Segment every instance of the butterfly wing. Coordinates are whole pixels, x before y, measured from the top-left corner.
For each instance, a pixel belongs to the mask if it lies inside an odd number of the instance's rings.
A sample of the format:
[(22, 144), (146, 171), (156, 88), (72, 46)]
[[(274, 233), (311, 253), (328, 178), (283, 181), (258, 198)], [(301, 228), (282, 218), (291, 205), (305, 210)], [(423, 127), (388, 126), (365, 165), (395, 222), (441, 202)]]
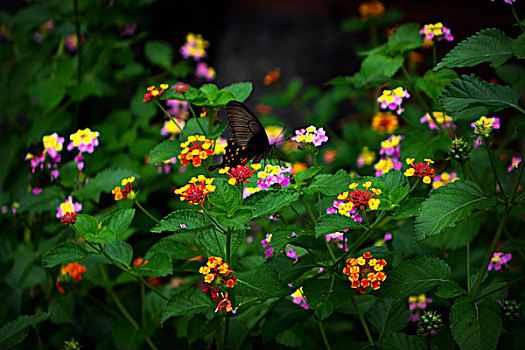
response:
[(218, 168), (231, 167), (231, 168), (235, 167), (239, 165), (245, 165), (253, 156), (253, 155), (248, 146), (241, 146), (236, 143), (234, 139), (229, 139), (225, 151), (225, 155), (223, 156), (222, 163), (217, 165), (211, 166), (209, 168), (210, 172)]
[(269, 147), (269, 141), (267, 135), (263, 126), (253, 112), (248, 107), (241, 103), (236, 101), (231, 101), (227, 103), (226, 108), (229, 124), (233, 137), (237, 144), (241, 146), (259, 146), (265, 149)]

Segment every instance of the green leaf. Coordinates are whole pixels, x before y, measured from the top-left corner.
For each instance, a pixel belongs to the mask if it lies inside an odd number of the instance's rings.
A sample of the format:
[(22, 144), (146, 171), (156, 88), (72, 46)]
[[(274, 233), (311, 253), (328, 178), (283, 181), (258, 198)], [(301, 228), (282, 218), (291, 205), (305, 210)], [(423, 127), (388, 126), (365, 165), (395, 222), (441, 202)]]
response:
[(133, 267), (133, 269), (147, 276), (154, 277), (161, 277), (169, 275), (173, 273), (173, 269), (171, 257), (166, 254), (161, 252), (152, 254), (144, 259), (148, 261), (146, 264), (142, 264), (138, 266)]
[(103, 225), (114, 232), (117, 236), (127, 230), (129, 226), (133, 220), (135, 213), (135, 209), (130, 208), (128, 209), (121, 209), (113, 213), (107, 218), (103, 220)]
[(145, 43), (145, 57), (153, 64), (163, 68), (168, 68), (171, 66), (171, 62), (173, 57), (172, 49), (171, 49), (170, 45), (162, 41), (151, 40)]
[(95, 232), (97, 233), (94, 234), (90, 233), (86, 234), (84, 238), (92, 243), (103, 244), (114, 244), (116, 240), (116, 235), (114, 231), (108, 228), (105, 227)]
[(392, 218), (397, 220), (401, 220), (416, 216), (418, 215), (422, 204), (425, 198), (409, 198), (404, 201), (398, 211), (395, 212)]
[(229, 101), (235, 100), (235, 97), (231, 92), (227, 91), (219, 91), (211, 98), (207, 101), (206, 105), (218, 107), (222, 107), (226, 105)]
[(178, 156), (181, 152), (180, 141), (176, 140), (166, 140), (156, 146), (152, 151), (150, 157), (150, 162), (151, 164), (155, 163), (159, 163), (170, 159)]
[(403, 53), (401, 52), (409, 51), (422, 46), (423, 42), (423, 36), (419, 34), (420, 26), (416, 23), (409, 23), (402, 25), (394, 31), (394, 33), (389, 37), (388, 42), (389, 51)]
[(525, 86), (525, 67), (521, 65), (513, 64), (506, 64), (496, 69), (496, 74), (500, 79), (514, 87), (523, 89)]
[(300, 194), (291, 192), (274, 190), (270, 190), (266, 191), (259, 191), (247, 197), (244, 202), (244, 205), (252, 208), (254, 218), (266, 217), (275, 213), (284, 207), (288, 206), (293, 202), (298, 199), (299, 195)]
[(486, 210), (494, 205), (494, 200), (485, 196), (481, 188), (473, 182), (458, 180), (443, 187), (433, 190), (428, 199), (424, 201), (419, 215), (416, 219), (416, 239), (421, 240), (437, 234), (447, 227), (454, 227), (457, 222), (467, 217), (474, 209), (482, 209)]
[(223, 88), (221, 91), (229, 92), (232, 93), (236, 100), (240, 102), (244, 102), (250, 95), (252, 91), (252, 83), (250, 82), (237, 82)]
[(446, 299), (449, 299), (454, 298), (461, 295), (467, 295), (466, 291), (456, 282), (451, 280), (441, 284), (436, 290), (435, 293), (438, 297)]
[(195, 88), (188, 85), (186, 85), (188, 88), (187, 92), (183, 94), (175, 91), (176, 90), (171, 88), (167, 90), (160, 96), (159, 100), (169, 100), (173, 99), (181, 101), (186, 101), (186, 98), (190, 102), (195, 105), (200, 106), (204, 105), (207, 99), (204, 93), (198, 89)]
[(210, 84), (212, 83), (208, 84), (204, 84), (198, 89), (209, 99), (210, 99), (219, 91), (218, 87), (214, 84)]
[(98, 203), (101, 192), (110, 193), (116, 186), (120, 186), (122, 179), (134, 176), (138, 179), (138, 174), (132, 170), (121, 168), (115, 169), (107, 169), (100, 172), (98, 174), (95, 178), (81, 188), (72, 192), (72, 196), (77, 197), (82, 200), (90, 199)]
[(235, 289), (235, 294), (238, 295), (248, 297), (266, 298), (280, 295), (279, 294), (279, 271), (277, 265), (267, 262), (260, 266), (254, 270), (237, 274), (236, 276), (238, 280)]
[(5, 349), (9, 349), (20, 343), (27, 337), (28, 333), (27, 328), (31, 327), (48, 319), (50, 313), (42, 313), (34, 315), (25, 315), (19, 316), (12, 321), (5, 324), (0, 329), (0, 348)]
[(303, 288), (309, 307), (310, 307), (318, 311), (322, 320), (327, 318), (340, 306), (349, 302), (352, 295), (352, 291), (347, 284), (337, 279), (331, 278), (333, 279), (310, 279), (304, 282)]
[(514, 40), (512, 44), (513, 52), (515, 56), (521, 59), (525, 59), (525, 33), (524, 33)]
[(486, 82), (473, 74), (469, 76), (463, 75), (459, 78), (454, 80), (446, 87), (439, 100), (445, 110), (451, 114), (455, 114), (464, 110), (470, 107), (485, 106), (490, 109), (497, 111), (510, 107), (516, 107), (520, 93), (519, 89), (512, 88), (508, 86), (498, 85)]
[(438, 258), (432, 257), (424, 256), (408, 260), (403, 262), (394, 269), (386, 272), (388, 278), (381, 284), (380, 295), (384, 297), (404, 298), (409, 296), (422, 294), (442, 283), (448, 281), (451, 271), (449, 265)]
[(390, 191), (390, 201), (395, 204), (399, 203), (403, 199), (409, 194), (410, 188), (408, 181), (405, 175), (401, 171), (395, 170), (390, 170), (389, 172), (379, 177), (383, 180)]
[(88, 254), (85, 250), (78, 245), (73, 243), (63, 243), (52, 248), (43, 256), (42, 263), (43, 267), (49, 268), (57, 265), (64, 264), (71, 262), (79, 261), (85, 258)]
[(456, 300), (451, 309), (450, 318), (450, 327), (454, 338), (462, 350), (488, 350), (496, 348), (502, 327), (502, 319), (498, 313), (482, 304), (478, 304), (469, 298), (465, 297)]
[(153, 227), (150, 231), (156, 233), (160, 233), (165, 231), (169, 231), (176, 232), (190, 230), (201, 230), (206, 229), (213, 226), (211, 222), (204, 214), (194, 210), (184, 209), (186, 210), (180, 210), (174, 211), (162, 219), (160, 223)]
[(375, 303), (367, 313), (366, 318), (379, 330), (379, 340), (387, 333), (400, 331), (406, 327), (409, 321), (410, 313), (409, 309), (406, 306), (406, 300), (402, 299), (380, 299)]
[(308, 187), (304, 188), (304, 192), (308, 194), (312, 194), (321, 193), (327, 196), (334, 196), (340, 193), (348, 190), (348, 187), (352, 181), (352, 179), (348, 173), (341, 169), (334, 174), (324, 174), (316, 176), (315, 178)]
[(320, 217), (315, 225), (316, 237), (321, 237), (325, 235), (340, 231), (344, 229), (349, 229), (361, 227), (363, 225), (360, 223), (355, 221), (351, 218), (343, 215), (337, 214), (325, 214)]
[(93, 217), (85, 214), (79, 214), (74, 224), (75, 227), (77, 231), (81, 234), (95, 234), (98, 230), (98, 224), (97, 220)]
[(121, 350), (139, 350), (143, 348), (142, 345), (146, 339), (152, 336), (156, 329), (156, 325), (152, 322), (149, 322), (137, 329), (132, 326), (126, 319), (119, 319), (111, 323), (111, 336), (116, 349)]
[(163, 239), (158, 242), (149, 249), (145, 256), (145, 259), (148, 259), (148, 257), (158, 253), (163, 253), (168, 255), (174, 260), (183, 260), (192, 258), (200, 254), (198, 251), (180, 243), (174, 241), (168, 238), (169, 239)]
[(468, 223), (466, 219), (457, 223), (455, 227), (446, 228), (440, 233), (434, 236), (425, 239), (422, 243), (426, 246), (448, 250), (453, 250), (464, 247), (467, 245), (466, 233), (468, 228), (470, 232), (470, 242), (473, 242), (480, 230), (480, 220), (469, 220)]
[(301, 183), (315, 176), (321, 171), (325, 168), (321, 166), (317, 166), (319, 167), (312, 167), (299, 171), (294, 177), (295, 182), (297, 183)]
[(113, 245), (108, 245), (105, 247), (105, 251), (112, 259), (126, 267), (130, 267), (131, 262), (133, 257), (133, 251), (132, 246), (124, 242), (118, 241)]
[(396, 350), (426, 350), (427, 346), (423, 340), (420, 337), (412, 335), (407, 335), (404, 333), (393, 332), (386, 335), (381, 343), (382, 344), (387, 345), (392, 347)]
[(209, 194), (207, 198), (211, 204), (222, 209), (226, 211), (232, 211), (236, 209), (239, 205), (242, 199), (241, 194), (237, 186), (233, 186), (228, 183), (225, 179), (220, 178), (214, 180), (213, 183), (216, 187), (215, 191)]
[(471, 67), (486, 62), (490, 62), (492, 67), (496, 68), (513, 56), (513, 40), (507, 36), (503, 31), (493, 28), (488, 28), (480, 31), (474, 35), (458, 43), (437, 65), (434, 70), (442, 68)]
[(220, 222), (223, 227), (238, 227), (242, 228), (252, 219), (253, 215), (253, 210), (247, 207), (241, 207), (236, 210), (233, 215), (222, 213), (215, 215), (215, 221)]
[(458, 77), (457, 73), (450, 69), (442, 69), (436, 72), (429, 70), (425, 73), (423, 77), (416, 79), (416, 87), (422, 90), (426, 95), (435, 100), (440, 96), (447, 85), (451, 82)]
[(201, 289), (192, 288), (184, 292), (177, 294), (170, 298), (168, 303), (162, 312), (161, 319), (161, 325), (169, 318), (179, 316), (188, 316), (199, 313), (203, 313), (214, 309), (214, 306), (210, 297), (204, 293), (203, 293)]
[[(197, 233), (197, 239), (200, 246), (208, 251), (210, 255), (218, 255), (223, 257), (226, 255), (224, 250), (226, 245), (226, 235), (210, 229), (208, 230), (202, 230)], [(245, 238), (245, 230), (235, 230), (231, 235), (231, 251), (234, 253), (237, 249), (243, 242)]]
[(405, 58), (401, 55), (396, 56), (393, 58), (379, 54), (369, 56), (364, 59), (361, 65), (361, 73), (364, 80), (368, 81), (372, 81), (377, 78), (384, 77), (390, 78), (396, 73), (403, 64)]

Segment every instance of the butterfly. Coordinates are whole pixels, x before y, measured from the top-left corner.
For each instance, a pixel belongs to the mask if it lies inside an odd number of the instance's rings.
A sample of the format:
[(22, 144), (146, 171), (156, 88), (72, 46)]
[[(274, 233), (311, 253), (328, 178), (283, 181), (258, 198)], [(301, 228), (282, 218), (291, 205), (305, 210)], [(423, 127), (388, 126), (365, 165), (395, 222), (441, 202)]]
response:
[(230, 129), (233, 137), (229, 140), (225, 149), (226, 153), (223, 158), (221, 164), (212, 166), (208, 170), (215, 170), (216, 168), (231, 167), (235, 167), (239, 165), (245, 165), (250, 159), (254, 158), (253, 163), (259, 163), (262, 158), (267, 158), (271, 153), (275, 145), (270, 145), (268, 137), (263, 126), (256, 116), (247, 106), (240, 102), (236, 101), (229, 101), (226, 105), (226, 110)]

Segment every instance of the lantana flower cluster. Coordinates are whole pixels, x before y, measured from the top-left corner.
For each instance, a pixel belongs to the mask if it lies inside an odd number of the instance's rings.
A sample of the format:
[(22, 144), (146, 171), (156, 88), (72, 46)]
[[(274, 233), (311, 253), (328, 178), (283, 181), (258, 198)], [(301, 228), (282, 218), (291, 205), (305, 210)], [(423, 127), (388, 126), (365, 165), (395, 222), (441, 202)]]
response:
[(94, 147), (97, 147), (99, 144), (98, 138), (100, 133), (96, 131), (92, 131), (88, 128), (79, 130), (75, 133), (70, 135), (70, 139), (71, 141), (67, 148), (70, 152), (72, 149), (77, 148), (79, 153), (74, 159), (77, 164), (77, 168), (81, 171), (84, 167), (83, 157), (82, 153), (94, 153)]
[(207, 63), (203, 62), (198, 62), (197, 65), (195, 73), (195, 77), (198, 78), (202, 78), (206, 81), (209, 82), (213, 80), (215, 78), (216, 74), (215, 70), (213, 67), (209, 67)]
[(422, 311), (426, 309), (427, 305), (427, 304), (432, 303), (432, 299), (425, 296), (425, 294), (421, 294), (418, 296), (411, 296), (408, 298), (410, 314), (410, 321), (413, 322), (418, 322), (419, 319)]
[(279, 79), (280, 75), (280, 69), (281, 68), (277, 67), (267, 73), (264, 78), (264, 85), (270, 85), (274, 83)]
[(372, 130), (378, 132), (382, 134), (386, 133), (391, 134), (397, 129), (399, 124), (398, 121), (398, 117), (389, 111), (385, 112), (379, 112), (373, 117), (372, 122)]
[(82, 204), (78, 203), (73, 203), (73, 199), (70, 195), (63, 204), (62, 202), (57, 208), (57, 212), (56, 217), (62, 221), (63, 223), (67, 225), (71, 223), (75, 223), (77, 217), (77, 213), (82, 210)]
[(357, 159), (357, 167), (360, 168), (364, 167), (366, 165), (371, 165), (374, 161), (376, 158), (376, 154), (372, 151), (370, 150), (368, 146), (364, 146), (362, 150)]
[(267, 190), (274, 185), (278, 185), (282, 187), (286, 187), (290, 184), (292, 173), (292, 167), (287, 167), (275, 165), (266, 165), (262, 171), (258, 172), (258, 176), (259, 180), (257, 182), (257, 188), (261, 190)]
[(182, 149), (181, 153), (178, 157), (183, 165), (187, 166), (191, 161), (195, 167), (200, 166), (203, 160), (214, 154), (213, 147), (214, 141), (208, 139), (203, 135), (191, 135), (186, 142), (181, 143), (181, 147)]
[(422, 35), (424, 35), (426, 40), (431, 40), (435, 39), (440, 42), (443, 38), (448, 41), (453, 41), (454, 39), (449, 28), (446, 27), (440, 22), (433, 24), (427, 24), (418, 32)]
[[(335, 242), (336, 246), (340, 249), (344, 249), (345, 252), (347, 252), (348, 250), (347, 242), (348, 240), (349, 239), (344, 237), (344, 232), (348, 232), (348, 229), (344, 229), (339, 232), (337, 232), (325, 235), (325, 238), (327, 242)], [(358, 218), (361, 219), (362, 222), (362, 218)]]
[(130, 176), (132, 177), (122, 179), (121, 184), (121, 186), (126, 186), (123, 188), (117, 186), (112, 190), (112, 194), (114, 194), (114, 200), (117, 201), (128, 198), (130, 199), (134, 199), (135, 195), (134, 191), (133, 190), (133, 183), (135, 180), (135, 176)]
[(248, 181), (253, 175), (255, 171), (261, 168), (261, 164), (252, 164), (248, 166), (239, 165), (233, 168), (229, 167), (226, 167), (219, 169), (219, 173), (223, 174), (227, 174), (230, 178), (227, 182), (231, 185), (235, 185), (241, 182), (248, 183)]
[(175, 139), (175, 135), (180, 134), (182, 130), (178, 127), (184, 128), (185, 122), (183, 119), (178, 118), (174, 118), (176, 122), (176, 123), (172, 120), (171, 119), (164, 122), (163, 128), (161, 130), (161, 135), (166, 136), (166, 135), (170, 135), (169, 139)]
[(367, 292), (367, 288), (370, 287), (374, 290), (380, 289), (380, 283), (386, 279), (387, 275), (382, 271), (387, 262), (383, 259), (375, 259), (370, 252), (365, 252), (363, 255), (357, 258), (350, 258), (346, 260), (346, 266), (343, 270), (344, 274), (348, 275), (351, 282), (351, 288), (357, 289), (357, 291), (363, 294)]
[(70, 290), (74, 292), (76, 291), (77, 286), (82, 279), (82, 274), (88, 271), (86, 267), (75, 262), (73, 262), (61, 267), (60, 273), (56, 280), (56, 287), (60, 293), (64, 293)]
[(328, 208), (327, 207), (326, 213), (329, 214), (335, 214), (339, 213), (346, 216), (351, 218), (356, 222), (362, 222), (362, 218), (356, 210), (357, 209), (353, 207), (349, 210), (347, 210), (343, 212), (341, 212), (339, 208), (347, 202), (346, 200), (334, 200), (332, 206)]
[(61, 152), (63, 148), (64, 138), (59, 136), (57, 133), (52, 133), (54, 134), (43, 136), (43, 150), (35, 145), (31, 147), (25, 158), (26, 160), (30, 160), (31, 167), (34, 174), (36, 168), (40, 168), (40, 170), (43, 170), (46, 157), (46, 155), (49, 155), (51, 161), (47, 163), (47, 168), (51, 169), (51, 178), (54, 179), (58, 178), (59, 174), (58, 168), (58, 164), (61, 160), (61, 156), (59, 152)]
[(214, 178), (207, 178), (203, 175), (199, 175), (198, 177), (192, 177), (188, 184), (174, 191), (175, 194), (180, 196), (180, 201), (187, 201), (191, 205), (203, 205), (205, 197), (209, 194), (215, 191), (216, 187), (215, 185), (212, 185)]
[(400, 153), (400, 143), (405, 137), (401, 135), (391, 135), (389, 138), (381, 142), (381, 148), (379, 153), (381, 157), (378, 162), (373, 166), (376, 171), (375, 176), (380, 176), (387, 173), (392, 169), (397, 170), (401, 170), (403, 162), (399, 161)]
[(475, 148), (480, 147), (483, 143), (483, 138), (488, 138), (492, 131), (500, 129), (500, 119), (496, 117), (490, 117), (482, 116), (481, 118), (471, 124), (475, 135), (479, 135), (477, 139), (475, 139), (473, 144)]
[(459, 178), (455, 172), (447, 173), (448, 172), (444, 172), (439, 175), (440, 176), (435, 176), (434, 180), (432, 185), (433, 189), (438, 189), (436, 188), (442, 187), (449, 183), (456, 182), (454, 181), (459, 180)]
[(367, 21), (370, 18), (377, 18), (383, 16), (385, 12), (385, 7), (383, 3), (379, 1), (375, 0), (371, 0), (373, 1), (367, 1), (360, 4), (358, 9), (360, 15), (363, 22)]
[(153, 86), (149, 86), (147, 89), (148, 92), (144, 95), (143, 101), (144, 103), (149, 102), (153, 99), (155, 99), (159, 97), (159, 96), (163, 94), (163, 92), (169, 88), (169, 85), (164, 83), (165, 84), (160, 84), (160, 91), (154, 84)]
[(327, 142), (328, 138), (324, 129), (322, 128), (317, 129), (315, 126), (310, 126), (305, 129), (295, 130), (295, 136), (292, 137), (291, 140), (299, 143), (298, 148), (304, 147), (307, 144), (312, 144), (316, 147), (320, 147), (322, 143)]
[(495, 252), (489, 263), (488, 267), (488, 271), (489, 271), (493, 270), (498, 271), (502, 269), (502, 267), (507, 267), (510, 262), (512, 258), (512, 254), (510, 253)]
[(183, 57), (187, 59), (191, 57), (196, 61), (200, 61), (207, 54), (205, 50), (209, 47), (209, 42), (203, 39), (202, 35), (198, 34), (188, 33), (186, 37), (186, 41), (184, 45), (180, 48), (180, 52)]
[(522, 160), (520, 157), (512, 157), (511, 161), (511, 165), (507, 168), (507, 172), (509, 173), (512, 172), (513, 169), (517, 169)]
[[(261, 241), (261, 246), (265, 249), (264, 254), (266, 259), (268, 259), (273, 256), (274, 250), (272, 246), (271, 247), (271, 242), (273, 235), (274, 234), (266, 234), (265, 238)], [(298, 253), (295, 248), (288, 244), (287, 244), (284, 249), (279, 252), (281, 253), (285, 253), (286, 257), (292, 258), (298, 260), (300, 255)], [(292, 234), (290, 238), (293, 237), (297, 237), (297, 236), (293, 231)]]
[(396, 113), (399, 115), (405, 110), (401, 107), (403, 100), (410, 97), (410, 95), (407, 90), (406, 90), (401, 87), (398, 87), (392, 90), (383, 90), (382, 95), (378, 97), (377, 102), (381, 103), (381, 108), (384, 109), (396, 110)]
[(427, 163), (420, 162), (414, 165), (415, 159), (413, 158), (406, 158), (406, 164), (411, 166), (406, 170), (405, 169), (404, 175), (408, 177), (417, 177), (422, 178), (423, 183), (427, 184), (431, 183), (433, 178), (435, 178), (435, 169), (429, 165), (435, 163), (429, 158), (423, 160)]
[(170, 115), (176, 117), (176, 118), (185, 119), (189, 116), (189, 107), (187, 102), (174, 99), (172, 100), (166, 100), (166, 104), (168, 108), (166, 110)]
[[(434, 118), (437, 122), (442, 128), (450, 128), (451, 126), (452, 118), (444, 113), (445, 112), (433, 112), (432, 114)], [(422, 124), (428, 123), (429, 128), (432, 130), (439, 130), (439, 128), (437, 124), (433, 121), (428, 112), (423, 117), (421, 117), (420, 122)], [(453, 128), (455, 126), (453, 125), (452, 125)]]
[(305, 309), (309, 309), (309, 307), (307, 303), (306, 297), (304, 296), (303, 287), (301, 287), (298, 289), (289, 296), (292, 297), (292, 302), (304, 308)]
[(212, 300), (217, 301), (218, 305), (215, 312), (218, 312), (222, 310), (226, 310), (226, 312), (234, 312), (231, 302), (228, 297), (228, 292), (225, 292), (225, 287), (232, 288), (237, 284), (237, 278), (233, 276), (234, 271), (230, 269), (230, 265), (223, 261), (222, 257), (210, 256), (205, 266), (200, 266), (199, 273), (205, 276), (204, 281), (207, 285), (201, 290), (205, 293), (210, 292), (210, 296)]
[(342, 215), (351, 217), (352, 213), (352, 209), (360, 210), (364, 210), (368, 209), (373, 210), (377, 210), (380, 203), (380, 199), (374, 197), (381, 195), (382, 191), (381, 189), (372, 188), (372, 181), (368, 181), (360, 185), (366, 190), (358, 189), (359, 185), (358, 183), (352, 183), (348, 186), (351, 191), (346, 191), (338, 195), (337, 199), (345, 203), (339, 205), (338, 209), (338, 213)]

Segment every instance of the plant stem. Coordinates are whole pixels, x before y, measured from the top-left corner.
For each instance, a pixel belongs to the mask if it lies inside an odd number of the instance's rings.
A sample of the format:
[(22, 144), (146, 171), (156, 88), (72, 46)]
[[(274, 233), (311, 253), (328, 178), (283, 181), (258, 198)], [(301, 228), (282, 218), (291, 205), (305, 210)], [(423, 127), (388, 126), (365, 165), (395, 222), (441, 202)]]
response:
[(323, 238), (323, 242), (324, 241), (329, 253), (331, 258), (334, 263), (334, 267), (337, 263), (337, 260), (329, 244), (326, 239)]
[(301, 221), (312, 228), (314, 228), (314, 225), (306, 220), (306, 219), (301, 216), (293, 206), (290, 206), (290, 207)]
[(486, 146), (487, 151), (491, 166), (493, 172), (498, 185), (505, 201), (507, 200), (506, 197), (503, 187), (500, 181), (495, 167), (494, 158), (493, 152), (489, 144), (489, 142), (488, 138), (484, 138), (484, 142)]
[(82, 45), (82, 35), (81, 31), (79, 15), (78, 6), (78, 0), (73, 0), (74, 6), (75, 24), (75, 28), (77, 39), (78, 60), (77, 73), (77, 85), (80, 85), (82, 82), (82, 68), (83, 64)]
[(185, 93), (183, 93), (183, 96), (190, 110), (198, 125), (203, 134), (204, 135), (208, 136), (210, 135), (206, 135), (206, 133), (204, 129), (192, 107), (191, 104), (187, 98)]
[(351, 299), (361, 324), (364, 330), (370, 345), (374, 346), (374, 342), (366, 322), (360, 309), (359, 305), (356, 300), (354, 296), (352, 296)]
[(330, 345), (327, 338), (322, 321), (316, 309), (314, 313), (314, 314), (316, 318), (323, 341), (324, 345), (326, 350), (330, 350)]
[(170, 115), (166, 110), (160, 103), (156, 98), (155, 101), (155, 102), (157, 105), (169, 119), (173, 122), (186, 137), (190, 137), (189, 136), (184, 129), (180, 127), (175, 118)]
[(140, 284), (141, 298), (141, 320), (142, 326), (144, 326), (146, 321), (146, 317), (145, 302), (145, 288), (143, 284)]
[(467, 263), (467, 283), (468, 295), (470, 295), (471, 290), (470, 271), (470, 233), (469, 228), (470, 230), (470, 225), (469, 221), (470, 217), (468, 215), (467, 217)]
[(158, 224), (160, 221), (156, 218), (143, 207), (138, 200), (134, 199), (133, 201), (142, 212), (151, 219)]
[(355, 253), (355, 252), (360, 245), (369, 238), (370, 234), (372, 233), (372, 229), (376, 226), (383, 217), (384, 215), (384, 211), (381, 212), (381, 213), (373, 223), (353, 242), (349, 249), (350, 254)]
[(511, 10), (515, 19), (516, 19), (517, 23), (522, 31), (525, 32), (525, 28), (522, 26), (521, 21), (520, 21), (518, 16), (517, 15), (516, 11), (512, 3), (511, 5)]
[(302, 203), (306, 210), (310, 218), (315, 225), (316, 219), (311, 209), (304, 198), (304, 195), (301, 199)]

